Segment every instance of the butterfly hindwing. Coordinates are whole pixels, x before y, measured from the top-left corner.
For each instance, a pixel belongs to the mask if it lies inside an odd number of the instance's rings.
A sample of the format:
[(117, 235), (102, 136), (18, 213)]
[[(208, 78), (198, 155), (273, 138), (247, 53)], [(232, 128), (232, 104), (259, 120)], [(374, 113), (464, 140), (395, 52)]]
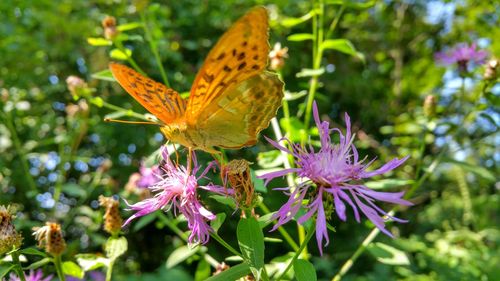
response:
[(267, 65), (269, 49), (268, 38), (268, 18), (266, 9), (262, 7), (258, 7), (253, 9), (237, 21), (219, 40), (209, 53), (195, 79), (191, 89), (186, 112), (187, 122), (195, 123), (199, 119), (199, 115), (204, 109), (209, 104), (226, 90), (231, 87), (263, 71)]
[(257, 140), (257, 134), (262, 130), (268, 127), (270, 121), (276, 114), (277, 110), (281, 104), (281, 100), (283, 96), (283, 84), (276, 74), (268, 72), (263, 72), (232, 86), (225, 91), (223, 95), (219, 95), (208, 105), (200, 113), (197, 129), (203, 134), (206, 141), (206, 146), (218, 146), (226, 148), (237, 148), (255, 144)]
[(112, 62), (109, 66), (114, 77), (125, 90), (137, 101), (152, 114), (156, 116), (158, 119), (167, 124), (183, 118), (186, 106), (186, 100), (182, 99), (178, 93), (162, 84), (155, 81), (140, 74), (134, 70), (126, 66)]

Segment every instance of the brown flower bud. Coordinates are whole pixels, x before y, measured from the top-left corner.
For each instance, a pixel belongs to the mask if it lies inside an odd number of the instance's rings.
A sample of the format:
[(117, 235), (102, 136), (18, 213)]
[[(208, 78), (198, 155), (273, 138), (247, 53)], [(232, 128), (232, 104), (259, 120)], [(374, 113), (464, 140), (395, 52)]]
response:
[(483, 77), (487, 80), (494, 80), (498, 77), (498, 73), (500, 62), (498, 59), (492, 59), (488, 61), (486, 67)]
[(236, 200), (240, 206), (248, 208), (252, 207), (253, 202), (254, 198), (254, 186), (252, 182), (249, 165), (249, 162), (245, 160), (232, 160), (225, 166), (223, 170), (223, 174), (234, 191)]
[(279, 42), (274, 45), (273, 50), (271, 50), (269, 54), (270, 62), (270, 68), (273, 70), (277, 70), (282, 69), (285, 63), (285, 59), (288, 58), (288, 48), (286, 47), (282, 48), (280, 43)]
[(434, 116), (435, 115), (436, 105), (437, 102), (435, 96), (431, 95), (429, 95), (425, 97), (423, 108), (424, 112), (424, 115), (429, 118)]
[(23, 238), (22, 238), (21, 234), (17, 233), (16, 229), (12, 223), (12, 219), (13, 217), (10, 212), (9, 208), (2, 205), (0, 207), (0, 255), (8, 252), (21, 246)]
[(45, 251), (53, 256), (57, 256), (62, 254), (66, 248), (66, 244), (62, 234), (61, 227), (60, 225), (56, 223), (46, 222), (45, 226), (41, 227), (37, 227), (33, 228), (34, 232), (33, 234), (38, 242), (38, 247), (45, 247)]
[(111, 40), (115, 38), (118, 34), (119, 32), (116, 27), (116, 20), (114, 17), (110, 16), (106, 16), (102, 21), (102, 25), (104, 29), (104, 34), (105, 38)]
[(118, 234), (120, 232), (123, 221), (120, 215), (119, 210), (119, 202), (111, 197), (105, 197), (101, 195), (99, 198), (99, 202), (101, 206), (105, 207), (104, 222), (105, 220), (104, 226), (104, 230), (113, 236)]

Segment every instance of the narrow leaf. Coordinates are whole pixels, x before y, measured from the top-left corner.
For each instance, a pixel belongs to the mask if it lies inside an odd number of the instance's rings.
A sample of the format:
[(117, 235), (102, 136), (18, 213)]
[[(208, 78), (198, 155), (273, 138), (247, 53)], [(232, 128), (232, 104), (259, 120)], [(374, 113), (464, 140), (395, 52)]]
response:
[(101, 80), (114, 82), (115, 80), (110, 70), (109, 69), (105, 69), (105, 70), (100, 71), (91, 75), (92, 78)]
[(27, 255), (35, 255), (45, 257), (47, 257), (47, 255), (46, 253), (39, 250), (35, 248), (27, 248), (25, 249), (19, 250), (19, 253)]
[(80, 255), (76, 255), (76, 259), (81, 268), (85, 271), (89, 271), (94, 270), (101, 267), (107, 267), (109, 264), (109, 259), (105, 258), (106, 257), (99, 256), (92, 254), (78, 254)]
[(248, 218), (242, 218), (238, 224), (237, 229), (237, 236), (240, 249), (244, 259), (249, 265), (252, 272), (256, 280), (260, 280), (260, 278), (264, 265), (264, 236), (258, 222), (255, 218), (252, 217)]
[(364, 56), (356, 50), (352, 42), (346, 39), (327, 39), (329, 40), (326, 40), (321, 44), (321, 48), (325, 49), (329, 49), (336, 50), (343, 53), (353, 56), (354, 56), (364, 61)]
[(125, 31), (135, 29), (143, 26), (142, 23), (138, 22), (130, 22), (132, 23), (128, 23), (120, 25), (117, 26), (117, 30), (121, 31)]
[(390, 265), (409, 265), (410, 262), (406, 254), (402, 251), (386, 244), (378, 242), (378, 243), (371, 244), (368, 248), (369, 251), (379, 262)]
[(313, 40), (314, 38), (313, 34), (305, 33), (296, 33), (298, 34), (293, 34), (287, 37), (287, 40), (290, 41), (296, 42), (309, 40)]
[(222, 272), (207, 279), (205, 280), (208, 281), (220, 281), (237, 280), (247, 275), (251, 272), (249, 266), (245, 263), (241, 263), (226, 270)]
[(127, 49), (124, 51), (118, 49), (114, 49), (110, 51), (110, 57), (117, 60), (125, 60), (129, 58), (131, 56), (132, 52), (131, 50)]
[(75, 263), (71, 261), (67, 261), (62, 264), (63, 273), (66, 275), (68, 275), (81, 279), (84, 277), (84, 271)]
[(387, 189), (395, 187), (397, 187), (405, 185), (413, 184), (414, 180), (394, 179), (381, 179), (383, 180), (374, 181), (370, 181), (365, 183), (366, 186), (372, 189)]
[(189, 248), (189, 247), (185, 245), (178, 248), (171, 253), (166, 262), (166, 266), (167, 268), (171, 268), (181, 263), (198, 252), (198, 248)]
[(86, 39), (88, 43), (89, 44), (93, 46), (108, 46), (112, 45), (112, 41), (101, 37), (95, 38), (90, 37)]
[(4, 280), (2, 279), (1, 278), (2, 278), (8, 274), (8, 273), (14, 269), (15, 265), (11, 264), (13, 265), (0, 265), (0, 276), (0, 280)]
[(52, 259), (48, 257), (45, 258), (40, 260), (30, 264), (30, 265), (23, 269), (29, 270), (34, 269), (36, 269), (45, 265), (53, 261), (52, 260)]
[(299, 281), (315, 281), (317, 280), (316, 271), (313, 265), (309, 261), (301, 259), (298, 259), (294, 261), (293, 266), (295, 274), (296, 279)]
[(301, 77), (307, 77), (318, 76), (322, 75), (325, 71), (325, 69), (323, 68), (315, 69), (311, 69), (303, 68), (301, 71), (296, 74), (296, 77), (300, 78)]

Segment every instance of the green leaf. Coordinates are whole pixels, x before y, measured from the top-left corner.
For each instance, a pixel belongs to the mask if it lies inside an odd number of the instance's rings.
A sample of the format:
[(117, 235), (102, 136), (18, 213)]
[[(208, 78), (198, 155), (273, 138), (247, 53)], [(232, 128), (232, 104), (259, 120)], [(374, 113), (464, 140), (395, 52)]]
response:
[(75, 183), (65, 183), (67, 184), (63, 184), (62, 189), (63, 192), (68, 195), (72, 197), (86, 197), (86, 191), (79, 185)]
[(206, 260), (205, 259), (201, 259), (197, 266), (194, 279), (196, 281), (203, 281), (210, 277), (211, 275), (211, 270), (210, 266)]
[(378, 243), (371, 244), (368, 248), (369, 251), (379, 262), (390, 265), (409, 265), (410, 262), (406, 254), (402, 251), (391, 246), (387, 245), (383, 243), (377, 242)]
[(198, 252), (198, 248), (191, 248), (186, 245), (184, 245), (176, 249), (171, 253), (166, 262), (166, 266), (167, 268), (171, 268), (181, 263)]
[(45, 258), (40, 260), (30, 264), (30, 265), (23, 269), (27, 270), (36, 269), (45, 265), (51, 262), (52, 262), (52, 258), (47, 257)]
[(295, 272), (295, 276), (298, 281), (315, 281), (317, 280), (316, 271), (313, 265), (309, 261), (301, 259), (296, 259), (293, 264), (293, 267)]
[(258, 220), (261, 229), (262, 229), (269, 225), (269, 224), (272, 223), (271, 217), (277, 212), (273, 212), (269, 213), (259, 217)]
[(88, 44), (89, 44), (93, 46), (108, 46), (112, 45), (112, 41), (101, 37), (96, 38), (92, 37), (88, 37), (87, 40)]
[(267, 193), (267, 189), (264, 184), (264, 180), (257, 178), (255, 171), (256, 170), (250, 169), (250, 173), (252, 182), (256, 191), (263, 193)]
[(127, 251), (128, 247), (128, 243), (126, 238), (124, 237), (117, 237), (119, 238), (110, 237), (107, 241), (105, 245), (106, 256), (112, 261), (116, 260), (118, 257), (122, 255)]
[(216, 215), (216, 219), (211, 221), (210, 224), (213, 230), (217, 233), (218, 229), (221, 227), (227, 216), (225, 213), (219, 213), (217, 214)]
[(374, 181), (370, 181), (365, 183), (366, 186), (372, 189), (387, 189), (400, 186), (413, 184), (414, 182), (413, 180), (395, 179), (381, 179), (383, 180)]
[(281, 126), (284, 130), (285, 131), (290, 133), (289, 139), (293, 142), (297, 142), (302, 140), (301, 139), (306, 137), (306, 128), (304, 124), (296, 117), (292, 117), (288, 119), (286, 118), (282, 118), (279, 120)]
[(116, 81), (113, 76), (110, 70), (109, 69), (105, 69), (103, 70), (98, 72), (91, 75), (92, 78), (100, 80), (115, 82)]
[(220, 281), (237, 280), (247, 275), (251, 272), (249, 266), (245, 263), (241, 263), (226, 270), (222, 272), (207, 279), (205, 280), (208, 281)]
[(296, 33), (298, 34), (293, 34), (288, 36), (287, 39), (289, 41), (298, 42), (300, 41), (313, 40), (314, 38), (313, 34), (307, 33)]
[(314, 9), (316, 10), (313, 10), (301, 17), (291, 17), (285, 18), (280, 21), (280, 24), (285, 27), (292, 27), (299, 24), (304, 22), (310, 19), (316, 14), (317, 14), (319, 10), (318, 9)]
[(94, 104), (99, 107), (102, 107), (104, 103), (105, 102), (101, 99), (103, 98), (97, 97), (95, 97), (90, 100), (92, 104)]
[(131, 30), (142, 27), (143, 26), (142, 23), (138, 22), (130, 22), (132, 23), (128, 23), (120, 25), (117, 26), (117, 30), (120, 31), (126, 31)]
[(224, 205), (226, 205), (231, 208), (234, 209), (236, 208), (236, 204), (233, 198), (227, 196), (221, 195), (210, 195), (209, 197)]
[(459, 161), (449, 158), (445, 158), (442, 162), (447, 162), (453, 164), (484, 179), (491, 182), (497, 181), (495, 176), (492, 172), (485, 168), (477, 165), (470, 164), (465, 162)]
[(272, 168), (282, 166), (283, 162), (280, 151), (278, 150), (271, 150), (269, 151), (259, 152), (257, 156), (257, 162), (260, 167), (267, 168)]
[(1, 278), (2, 278), (8, 274), (8, 273), (14, 269), (15, 265), (11, 264), (6, 264), (8, 265), (0, 265), (0, 275), (0, 280), (4, 280), (2, 279)]
[(250, 269), (257, 281), (260, 280), (261, 275), (264, 265), (264, 236), (258, 222), (255, 218), (252, 217), (248, 218), (242, 218), (239, 222), (237, 228), (237, 237), (240, 249), (244, 259), (249, 265)]
[(300, 72), (296, 73), (296, 77), (300, 78), (303, 77), (307, 77), (318, 76), (322, 75), (325, 71), (325, 68), (313, 69), (302, 68)]
[(79, 254), (75, 256), (78, 263), (85, 272), (97, 269), (101, 267), (108, 267), (108, 266), (110, 262), (107, 258), (93, 254)]
[(46, 253), (39, 250), (35, 248), (28, 248), (20, 250), (19, 251), (20, 254), (31, 255), (35, 255), (45, 257), (47, 257), (47, 255)]
[(303, 90), (299, 92), (293, 92), (285, 91), (284, 96), (284, 100), (289, 101), (297, 100), (298, 99), (303, 97), (307, 95), (309, 93), (305, 90)]
[(345, 0), (326, 0), (327, 5), (328, 4), (339, 5), (343, 5), (348, 8), (360, 10), (369, 8), (375, 5), (376, 2), (373, 0), (374, 1), (361, 2)]
[(156, 219), (156, 216), (154, 215), (147, 215), (142, 217), (134, 224), (133, 231), (136, 232), (138, 231), (149, 224)]
[(131, 57), (132, 51), (129, 49), (125, 49), (125, 51), (123, 51), (118, 49), (114, 49), (110, 51), (110, 57), (117, 60), (126, 60)]
[(67, 275), (68, 275), (81, 279), (84, 277), (84, 271), (75, 263), (71, 261), (67, 261), (62, 264), (62, 269), (64, 274)]
[(336, 50), (343, 53), (353, 56), (354, 56), (364, 61), (364, 56), (356, 50), (352, 42), (346, 39), (329, 39), (322, 42), (321, 47), (323, 49), (329, 49)]

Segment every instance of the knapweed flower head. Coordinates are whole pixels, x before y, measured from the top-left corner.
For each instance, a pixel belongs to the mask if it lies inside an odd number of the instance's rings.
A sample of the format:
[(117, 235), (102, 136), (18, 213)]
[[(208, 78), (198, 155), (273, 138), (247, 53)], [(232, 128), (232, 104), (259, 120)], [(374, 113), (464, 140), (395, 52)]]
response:
[(200, 170), (196, 157), (193, 152), (193, 167), (190, 171), (185, 167), (171, 161), (165, 148), (162, 152), (163, 161), (160, 166), (162, 179), (147, 188), (155, 195), (135, 204), (129, 205), (129, 209), (137, 212), (126, 220), (124, 226), (128, 224), (134, 219), (149, 214), (158, 210), (168, 210), (173, 209), (174, 213), (181, 212), (187, 220), (188, 226), (191, 231), (189, 238), (189, 243), (200, 243), (205, 244), (209, 238), (211, 229), (207, 222), (216, 218), (214, 214), (207, 210), (201, 203), (198, 198), (197, 189), (202, 187), (198, 185), (198, 181), (203, 178), (212, 166), (211, 164), (198, 176), (196, 176)]
[(23, 238), (16, 230), (12, 222), (13, 217), (8, 207), (1, 205), (0, 208), (0, 255), (8, 252), (21, 246)]
[(138, 179), (136, 183), (137, 187), (142, 188), (146, 188), (153, 185), (162, 179), (161, 174), (161, 170), (160, 170), (158, 165), (154, 165), (150, 167), (145, 166), (142, 162), (139, 171), (140, 176)]
[[(402, 199), (404, 192), (392, 193), (374, 191), (362, 184), (361, 180), (383, 174), (396, 168), (406, 161), (407, 157), (400, 159), (395, 158), (378, 169), (371, 171), (366, 171), (375, 160), (365, 163), (365, 159), (360, 159), (357, 151), (353, 143), (353, 137), (351, 130), (350, 117), (345, 113), (346, 131), (344, 135), (338, 128), (330, 128), (327, 121), (320, 122), (316, 102), (313, 106), (314, 119), (319, 130), (321, 148), (316, 151), (311, 145), (305, 146), (287, 141), (291, 145), (291, 150), (274, 141), (267, 139), (273, 146), (293, 156), (297, 167), (269, 173), (261, 176), (267, 183), (274, 178), (283, 176), (289, 173), (295, 173), (304, 181), (296, 187), (277, 188), (280, 190), (284, 190), (289, 197), (287, 201), (272, 218), (279, 220), (273, 230), (294, 218), (302, 206), (302, 202), (307, 198), (309, 203), (305, 207), (306, 213), (297, 219), (302, 224), (316, 215), (316, 238), (320, 252), (322, 253), (323, 239), (326, 240), (325, 247), (329, 242), (327, 227), (327, 219), (331, 218), (334, 210), (340, 220), (346, 221), (346, 203), (351, 207), (356, 221), (360, 223), (360, 211), (383, 232), (392, 237), (391, 233), (385, 228), (386, 217), (399, 222), (407, 222), (391, 216), (375, 204), (376, 200), (403, 205), (413, 205), (408, 201)], [(336, 144), (331, 142), (330, 132), (338, 133), (340, 143)]]
[(38, 243), (38, 247), (44, 247), (46, 252), (55, 256), (61, 255), (66, 248), (66, 244), (62, 234), (61, 227), (58, 223), (46, 222), (46, 225), (42, 227), (37, 227), (33, 228), (34, 232), (33, 234)]
[[(40, 269), (39, 269), (35, 271), (32, 269), (30, 271), (28, 275), (24, 274), (25, 280), (28, 281), (48, 281), (52, 280), (53, 276), (54, 275), (50, 275), (44, 278), (43, 277), (43, 271)], [(19, 281), (22, 279), (13, 273), (11, 273), (9, 277), (9, 281)]]
[(121, 226), (123, 221), (120, 215), (119, 210), (119, 202), (111, 197), (106, 197), (101, 195), (99, 198), (99, 204), (105, 208), (104, 221), (104, 230), (110, 234), (115, 235), (119, 233), (121, 229)]
[(457, 64), (460, 73), (466, 73), (468, 70), (468, 66), (470, 63), (479, 64), (483, 64), (488, 54), (485, 50), (478, 50), (476, 44), (474, 43), (469, 46), (468, 44), (464, 43), (460, 43), (448, 52), (440, 52), (436, 53), (435, 58), (437, 62), (443, 65), (450, 65)]

